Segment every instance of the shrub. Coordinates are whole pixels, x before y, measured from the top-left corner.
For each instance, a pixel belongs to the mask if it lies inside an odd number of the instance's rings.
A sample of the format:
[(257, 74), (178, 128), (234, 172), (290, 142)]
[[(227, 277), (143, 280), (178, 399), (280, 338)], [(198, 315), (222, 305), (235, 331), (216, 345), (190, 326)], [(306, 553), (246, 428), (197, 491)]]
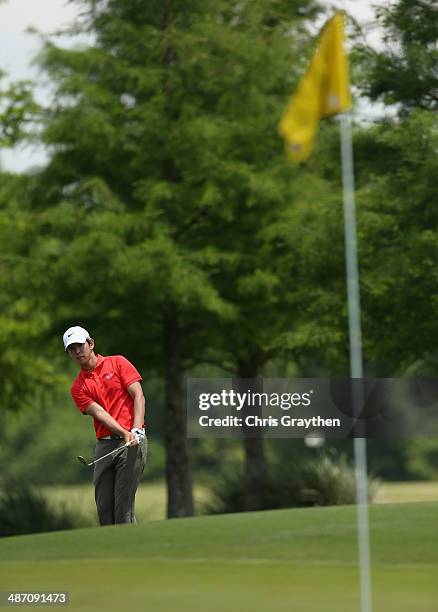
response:
[[(271, 469), (271, 475), (269, 484), (263, 496), (263, 503), (259, 510), (297, 507), (354, 504), (356, 500), (356, 493), (354, 467), (349, 464), (345, 456), (336, 457), (329, 453), (323, 453), (319, 458), (295, 464), (290, 467), (283, 465)], [(210, 501), (206, 503), (202, 509), (204, 513), (211, 514), (244, 511), (243, 477), (238, 469), (230, 470), (221, 475), (212, 487)], [(369, 502), (373, 500), (377, 491), (378, 481), (370, 476), (368, 480), (368, 494)]]
[(413, 479), (424, 480), (436, 480), (438, 477), (438, 438), (414, 438), (409, 440), (408, 463), (409, 471)]
[(86, 525), (86, 521), (83, 517), (64, 508), (53, 509), (42, 494), (27, 488), (10, 488), (3, 490), (0, 494), (0, 537), (51, 531), (70, 529)]
[[(300, 480), (300, 497), (301, 505), (317, 505), (321, 506), (354, 504), (356, 500), (356, 484), (354, 467), (348, 463), (346, 457), (342, 454), (337, 460), (326, 454), (304, 466)], [(372, 502), (375, 497), (379, 481), (371, 476), (368, 480), (368, 501)]]

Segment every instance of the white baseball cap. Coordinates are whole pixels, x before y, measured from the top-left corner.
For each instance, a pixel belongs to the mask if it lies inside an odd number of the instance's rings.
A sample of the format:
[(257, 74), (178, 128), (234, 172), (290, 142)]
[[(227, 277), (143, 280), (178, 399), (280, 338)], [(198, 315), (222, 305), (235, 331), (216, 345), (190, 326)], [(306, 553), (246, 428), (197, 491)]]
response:
[(82, 327), (78, 326), (72, 326), (66, 330), (63, 336), (64, 349), (67, 351), (68, 346), (74, 343), (78, 343), (83, 344), (86, 340), (90, 339), (90, 335), (87, 330)]

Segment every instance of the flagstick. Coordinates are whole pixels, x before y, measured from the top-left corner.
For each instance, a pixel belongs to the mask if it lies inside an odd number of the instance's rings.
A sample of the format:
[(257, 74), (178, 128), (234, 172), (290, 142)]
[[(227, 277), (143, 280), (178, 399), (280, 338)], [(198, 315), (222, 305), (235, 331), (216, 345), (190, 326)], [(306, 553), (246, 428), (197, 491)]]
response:
[[(356, 228), (353, 153), (351, 123), (351, 117), (350, 112), (340, 115), (341, 137), (341, 147), (345, 242), (350, 344), (350, 369), (352, 378), (363, 378), (362, 348), (360, 314), (359, 281), (358, 270)], [(354, 442), (358, 540), (361, 599), (361, 612), (372, 612), (372, 596), (370, 562), (369, 524), (367, 489), (367, 465), (366, 442), (364, 437), (355, 437)], [(361, 397), (364, 393), (354, 384), (353, 389), (353, 400), (356, 411), (362, 404)]]

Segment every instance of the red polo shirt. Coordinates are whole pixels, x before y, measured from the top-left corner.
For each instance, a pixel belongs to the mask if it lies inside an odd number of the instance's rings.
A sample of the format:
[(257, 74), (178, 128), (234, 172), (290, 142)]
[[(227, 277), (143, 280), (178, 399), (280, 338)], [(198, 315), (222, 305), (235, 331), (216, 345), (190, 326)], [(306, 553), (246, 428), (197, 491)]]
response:
[[(134, 401), (127, 391), (127, 387), (136, 381), (142, 381), (142, 377), (133, 365), (124, 357), (120, 355), (114, 356), (105, 356), (97, 355), (97, 364), (92, 371), (81, 370), (71, 388), (71, 396), (82, 414), (94, 401), (101, 406), (124, 428), (129, 431), (133, 428), (134, 417)], [(94, 428), (98, 439), (115, 433), (107, 429), (98, 419), (94, 419)]]

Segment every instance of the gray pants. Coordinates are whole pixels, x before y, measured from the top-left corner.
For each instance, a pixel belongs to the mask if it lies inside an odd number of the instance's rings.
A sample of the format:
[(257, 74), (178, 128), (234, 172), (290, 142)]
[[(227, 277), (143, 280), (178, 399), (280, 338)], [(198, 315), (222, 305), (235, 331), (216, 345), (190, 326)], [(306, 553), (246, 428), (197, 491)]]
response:
[[(105, 525), (127, 523), (135, 523), (135, 496), (139, 481), (143, 473), (147, 455), (147, 438), (140, 445), (126, 448), (122, 451), (101, 461), (95, 465), (94, 474), (95, 499), (100, 525)], [(96, 460), (117, 447), (125, 445), (123, 440), (98, 440), (95, 449)]]

